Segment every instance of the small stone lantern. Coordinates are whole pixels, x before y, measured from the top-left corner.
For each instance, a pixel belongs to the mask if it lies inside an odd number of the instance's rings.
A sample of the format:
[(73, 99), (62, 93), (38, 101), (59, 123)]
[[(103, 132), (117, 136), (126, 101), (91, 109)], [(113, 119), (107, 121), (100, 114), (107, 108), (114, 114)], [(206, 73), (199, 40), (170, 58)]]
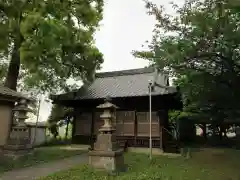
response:
[(124, 156), (123, 158), (124, 150), (120, 148), (117, 142), (115, 131), (116, 131), (115, 127), (112, 123), (114, 116), (114, 112), (116, 109), (118, 107), (111, 103), (109, 98), (107, 99), (106, 99), (104, 104), (97, 106), (97, 108), (103, 110), (103, 112), (100, 116), (100, 118), (104, 121), (104, 125), (99, 129), (99, 134), (97, 135), (97, 139), (95, 143), (94, 144), (93, 150), (89, 152), (89, 164), (98, 169), (104, 169), (108, 171), (120, 171), (124, 170)]
[(26, 154), (29, 153), (32, 148), (30, 137), (30, 135), (29, 128), (26, 126), (25, 121), (28, 118), (27, 113), (32, 111), (29, 107), (28, 109), (27, 100), (25, 99), (21, 99), (18, 103), (13, 109), (13, 110), (16, 114), (16, 116), (17, 124), (13, 126), (7, 143), (4, 147), (3, 149), (4, 155), (8, 156), (12, 156), (15, 158)]

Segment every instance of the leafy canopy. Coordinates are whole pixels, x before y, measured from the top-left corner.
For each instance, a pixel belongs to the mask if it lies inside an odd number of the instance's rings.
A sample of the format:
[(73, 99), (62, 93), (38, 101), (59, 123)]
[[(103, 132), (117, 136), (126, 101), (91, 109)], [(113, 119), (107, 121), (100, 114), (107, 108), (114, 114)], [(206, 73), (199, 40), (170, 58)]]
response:
[(62, 120), (69, 120), (69, 122), (74, 115), (74, 109), (72, 108), (66, 107), (56, 104), (54, 104), (52, 108), (51, 114), (50, 115), (48, 119), (48, 122), (51, 124), (55, 124)]
[(152, 41), (149, 45), (150, 50), (145, 52), (141, 51), (135, 51), (134, 55), (138, 57), (148, 59), (160, 69), (168, 73), (178, 79), (174, 82), (181, 87), (183, 94), (183, 98), (186, 112), (195, 112), (203, 118), (214, 120), (236, 119), (239, 115), (240, 103), (240, 90), (239, 86), (240, 78), (240, 52), (239, 48), (240, 40), (240, 3), (236, 0), (186, 0), (182, 8), (173, 3), (173, 6), (176, 11), (177, 15), (173, 17), (165, 12), (164, 7), (158, 7), (150, 1), (146, 1), (146, 6), (149, 14), (154, 16), (157, 20)]
[[(103, 0), (15, 0), (1, 0), (0, 5), (0, 58), (0, 72), (1, 80), (5, 80), (10, 62), (14, 60), (13, 53), (19, 53), (21, 70), (18, 79), (26, 88), (39, 88), (44, 91), (54, 91), (65, 90), (66, 86), (66, 82), (69, 78), (86, 81), (90, 80), (93, 73), (96, 69), (100, 68), (100, 64), (103, 62), (102, 53), (95, 47), (93, 37), (96, 30), (102, 17), (103, 7)], [(15, 58), (15, 63), (17, 62)]]

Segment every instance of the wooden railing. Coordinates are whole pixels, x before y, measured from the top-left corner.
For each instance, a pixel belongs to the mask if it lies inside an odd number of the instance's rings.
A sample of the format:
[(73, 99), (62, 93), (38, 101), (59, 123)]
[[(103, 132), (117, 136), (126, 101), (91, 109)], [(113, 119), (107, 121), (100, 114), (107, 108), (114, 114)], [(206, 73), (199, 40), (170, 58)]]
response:
[[(117, 136), (117, 139), (118, 143), (122, 145), (127, 144), (128, 147), (149, 147), (149, 137), (136, 137), (136, 138), (133, 136)], [(91, 136), (77, 135), (73, 137), (73, 141), (74, 143), (83, 144), (89, 144), (93, 143), (96, 139), (96, 136)], [(155, 148), (160, 148), (160, 138), (153, 138), (152, 141), (152, 147)]]
[[(133, 136), (119, 136), (118, 135), (117, 140), (120, 144), (123, 144), (123, 142), (127, 143), (127, 146), (130, 147), (149, 147), (149, 137), (136, 137), (136, 138)], [(152, 147), (156, 148), (160, 148), (160, 138), (153, 138), (152, 141)]]

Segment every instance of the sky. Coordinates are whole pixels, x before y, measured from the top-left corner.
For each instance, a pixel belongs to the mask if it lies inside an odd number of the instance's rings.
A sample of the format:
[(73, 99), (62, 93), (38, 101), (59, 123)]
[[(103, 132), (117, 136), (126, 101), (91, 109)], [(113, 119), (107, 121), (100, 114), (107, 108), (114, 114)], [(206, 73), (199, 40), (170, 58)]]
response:
[[(151, 41), (152, 35), (152, 31), (154, 27), (155, 21), (154, 17), (148, 15), (143, 0), (105, 0), (103, 19), (100, 24), (100, 29), (96, 33), (95, 37), (96, 41), (96, 45), (103, 54), (104, 56), (104, 62), (100, 71), (112, 71), (128, 69), (141, 68), (146, 66), (150, 63), (145, 60), (138, 59), (133, 56), (132, 53), (133, 50), (144, 50), (142, 45), (146, 45), (146, 40)], [(51, 110), (51, 104), (46, 102), (43, 100), (41, 104), (39, 121), (45, 121), (49, 115)], [(172, 14), (174, 12), (169, 4), (172, 1), (180, 4), (185, 0), (151, 0), (158, 5), (164, 5), (168, 13)]]

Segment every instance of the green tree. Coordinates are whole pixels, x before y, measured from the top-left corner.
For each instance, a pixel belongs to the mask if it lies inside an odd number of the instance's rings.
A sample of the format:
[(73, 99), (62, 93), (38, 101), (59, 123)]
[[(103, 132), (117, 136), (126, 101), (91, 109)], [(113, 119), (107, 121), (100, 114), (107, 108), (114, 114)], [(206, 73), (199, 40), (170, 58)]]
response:
[(149, 45), (150, 50), (146, 52), (139, 51), (135, 51), (133, 55), (150, 60), (153, 64), (157, 64), (158, 68), (177, 78), (176, 82), (181, 88), (184, 98), (184, 110), (196, 113), (202, 119), (208, 119), (213, 122), (217, 121), (219, 123), (225, 120), (236, 120), (239, 116), (240, 102), (240, 90), (239, 86), (240, 76), (240, 53), (239, 49), (240, 39), (240, 6), (237, 1), (219, 0), (186, 0), (184, 5), (181, 7), (174, 5), (177, 15), (173, 16), (166, 13), (163, 7), (158, 7), (149, 1), (146, 1), (146, 6), (149, 14), (154, 16), (157, 22), (155, 28), (152, 42)]
[(62, 126), (66, 122), (65, 138), (69, 137), (68, 136), (69, 126), (72, 122), (74, 114), (74, 112), (73, 108), (66, 107), (56, 104), (54, 105), (53, 105), (51, 113), (48, 119), (49, 127), (50, 132), (54, 135), (55, 138), (59, 135), (58, 128)]
[(5, 86), (15, 90), (20, 82), (27, 88), (38, 88), (44, 91), (51, 91), (67, 90), (66, 81), (70, 78), (77, 80), (89, 81), (92, 77), (93, 72), (98, 69), (103, 61), (102, 54), (94, 45), (94, 41), (93, 36), (98, 27), (99, 22), (102, 18), (103, 4), (103, 0), (13, 0), (1, 0), (0, 5), (0, 52), (1, 80), (5, 82)]

